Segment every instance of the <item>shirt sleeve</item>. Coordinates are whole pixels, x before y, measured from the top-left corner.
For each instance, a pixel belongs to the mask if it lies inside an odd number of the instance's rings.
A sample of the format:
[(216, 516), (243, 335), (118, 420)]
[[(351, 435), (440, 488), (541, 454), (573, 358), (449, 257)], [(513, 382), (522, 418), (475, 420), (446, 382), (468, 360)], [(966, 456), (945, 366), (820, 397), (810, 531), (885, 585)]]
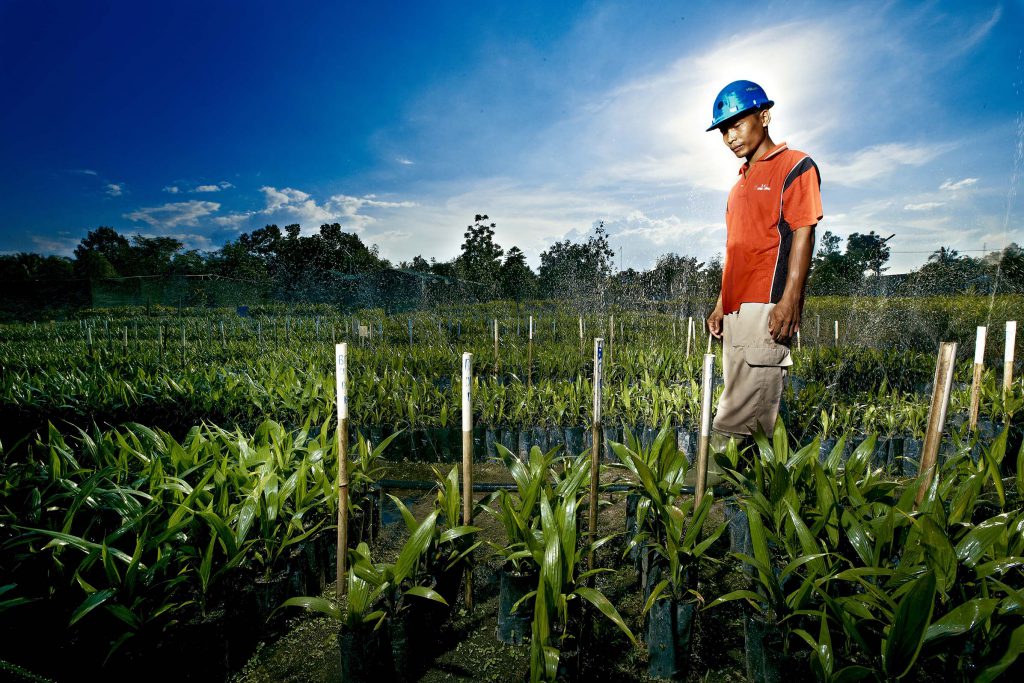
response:
[(804, 157), (790, 172), (785, 182), (783, 193), (782, 210), (783, 218), (791, 228), (797, 228), (809, 226), (819, 223), (823, 216), (820, 189), (820, 174), (817, 166), (810, 157)]

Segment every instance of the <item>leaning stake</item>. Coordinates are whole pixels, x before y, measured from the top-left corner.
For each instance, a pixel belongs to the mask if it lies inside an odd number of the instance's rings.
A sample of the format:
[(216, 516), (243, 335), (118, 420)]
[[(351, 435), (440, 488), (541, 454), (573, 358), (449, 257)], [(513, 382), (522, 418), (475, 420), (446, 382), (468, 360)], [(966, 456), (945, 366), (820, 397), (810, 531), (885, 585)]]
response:
[[(601, 445), (601, 422), (603, 367), (603, 338), (594, 338), (593, 400), (592, 440), (591, 459), (591, 476), (590, 481), (588, 530), (591, 544), (596, 540), (598, 504), (599, 468)], [(594, 569), (593, 549), (588, 556), (588, 567)]]
[(977, 427), (980, 399), (980, 386), (982, 379), (984, 364), (984, 354), (986, 341), (987, 327), (978, 325), (977, 330), (970, 403), (969, 424), (970, 431), (974, 431)]
[(336, 385), (338, 426), (337, 437), (338, 467), (338, 520), (337, 531), (336, 596), (339, 603), (346, 590), (345, 573), (347, 555), (348, 491), (349, 484), (347, 455), (348, 441), (347, 368), (347, 343), (336, 344)]
[[(463, 453), (463, 524), (468, 525), (472, 524), (473, 516), (473, 504), (472, 495), (473, 479), (472, 466), (473, 454), (471, 393), (472, 361), (473, 353), (464, 352), (462, 358), (462, 431)], [(472, 571), (466, 573), (465, 607), (470, 610), (473, 606), (472, 595)]]
[(702, 376), (701, 421), (697, 457), (697, 469), (694, 496), (695, 494), (694, 508), (700, 505), (706, 486), (711, 424), (711, 409), (713, 374), (715, 355), (709, 353), (704, 355), (703, 371)]
[(919, 507), (935, 475), (935, 468), (950, 396), (957, 346), (956, 342), (943, 342), (940, 346), (935, 372), (933, 393), (928, 418), (927, 430), (923, 446), (920, 467), (922, 479), (915, 502), (915, 507)]

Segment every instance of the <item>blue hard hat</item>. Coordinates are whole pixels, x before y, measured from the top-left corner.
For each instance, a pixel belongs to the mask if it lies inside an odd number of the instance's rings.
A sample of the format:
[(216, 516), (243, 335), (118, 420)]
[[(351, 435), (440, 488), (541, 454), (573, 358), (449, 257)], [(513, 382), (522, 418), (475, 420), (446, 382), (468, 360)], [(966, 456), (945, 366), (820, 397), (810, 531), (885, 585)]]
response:
[(769, 99), (763, 88), (754, 82), (745, 80), (739, 80), (731, 83), (721, 90), (715, 100), (713, 107), (713, 121), (707, 131), (713, 130), (725, 121), (753, 110), (764, 108), (769, 108), (775, 104)]

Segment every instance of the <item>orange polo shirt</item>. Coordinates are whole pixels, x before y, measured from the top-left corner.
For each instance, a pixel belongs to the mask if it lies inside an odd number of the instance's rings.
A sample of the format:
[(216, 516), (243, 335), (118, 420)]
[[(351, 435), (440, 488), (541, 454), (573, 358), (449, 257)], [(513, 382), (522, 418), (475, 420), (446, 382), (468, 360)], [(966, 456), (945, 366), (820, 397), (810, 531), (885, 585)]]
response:
[(793, 230), (817, 224), (823, 216), (820, 192), (820, 174), (813, 160), (805, 153), (790, 149), (782, 142), (750, 166), (744, 164), (739, 173), (739, 178), (729, 194), (726, 213), (727, 240), (725, 265), (722, 282), (722, 301), (725, 315), (737, 311), (742, 303), (777, 303), (781, 298), (785, 285)]

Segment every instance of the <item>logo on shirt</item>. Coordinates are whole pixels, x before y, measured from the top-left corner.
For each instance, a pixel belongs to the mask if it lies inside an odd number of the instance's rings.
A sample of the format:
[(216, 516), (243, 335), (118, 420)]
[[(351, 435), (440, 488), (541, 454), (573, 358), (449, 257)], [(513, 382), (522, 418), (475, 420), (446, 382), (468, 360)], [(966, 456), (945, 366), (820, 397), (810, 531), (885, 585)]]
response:
[(769, 185), (765, 184), (762, 184), (754, 188), (758, 191), (770, 191), (771, 189)]

